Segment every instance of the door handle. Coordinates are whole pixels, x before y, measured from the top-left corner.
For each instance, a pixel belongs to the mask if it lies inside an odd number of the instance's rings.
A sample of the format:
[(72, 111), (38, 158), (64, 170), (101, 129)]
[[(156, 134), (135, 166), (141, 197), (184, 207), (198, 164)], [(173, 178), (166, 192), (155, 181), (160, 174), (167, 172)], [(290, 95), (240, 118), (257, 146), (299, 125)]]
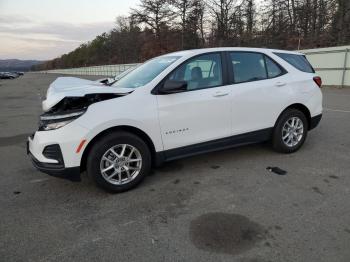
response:
[(220, 97), (228, 95), (230, 93), (226, 92), (225, 92), (220, 91), (216, 92), (212, 95), (215, 97)]
[(283, 82), (277, 82), (276, 81), (275, 86), (280, 87), (284, 86), (287, 84)]

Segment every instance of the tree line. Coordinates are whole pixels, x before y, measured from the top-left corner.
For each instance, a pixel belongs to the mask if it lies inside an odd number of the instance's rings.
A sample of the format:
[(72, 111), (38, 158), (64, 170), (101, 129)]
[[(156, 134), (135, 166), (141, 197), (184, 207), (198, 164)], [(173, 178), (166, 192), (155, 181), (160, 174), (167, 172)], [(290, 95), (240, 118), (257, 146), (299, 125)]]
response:
[(293, 50), (320, 47), (344, 45), (350, 43), (350, 0), (344, 0), (141, 0), (137, 7), (131, 8), (129, 16), (120, 16), (116, 18), (116, 25), (110, 32), (101, 34), (91, 41), (83, 44), (73, 51), (60, 57), (33, 67), (34, 70), (40, 70), (111, 64), (118, 64), (142, 62), (150, 58), (161, 54), (179, 50), (208, 47), (229, 46), (261, 47), (287, 49)]

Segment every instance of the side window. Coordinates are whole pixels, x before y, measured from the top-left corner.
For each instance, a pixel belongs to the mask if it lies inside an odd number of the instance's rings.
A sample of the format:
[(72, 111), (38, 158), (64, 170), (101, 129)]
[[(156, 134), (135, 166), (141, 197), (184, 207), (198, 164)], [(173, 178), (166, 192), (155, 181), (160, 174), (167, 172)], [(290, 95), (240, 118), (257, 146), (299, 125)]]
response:
[(187, 81), (187, 89), (190, 90), (200, 89), (213, 87), (222, 85), (223, 82), (222, 77), (222, 73), (221, 58), (220, 54), (205, 54), (194, 58), (189, 60), (182, 65), (173, 72), (169, 77), (169, 79), (179, 81)]
[(278, 56), (290, 64), (294, 67), (301, 71), (309, 73), (315, 73), (314, 69), (313, 68), (304, 55), (291, 54), (287, 53), (273, 53)]
[(265, 57), (266, 64), (268, 75), (269, 78), (273, 78), (278, 76), (282, 74), (283, 73), (281, 69), (273, 60), (266, 56)]
[(265, 67), (265, 63), (263, 54), (247, 52), (231, 52), (230, 57), (232, 62), (234, 78), (236, 83), (260, 80), (267, 79), (267, 72)]

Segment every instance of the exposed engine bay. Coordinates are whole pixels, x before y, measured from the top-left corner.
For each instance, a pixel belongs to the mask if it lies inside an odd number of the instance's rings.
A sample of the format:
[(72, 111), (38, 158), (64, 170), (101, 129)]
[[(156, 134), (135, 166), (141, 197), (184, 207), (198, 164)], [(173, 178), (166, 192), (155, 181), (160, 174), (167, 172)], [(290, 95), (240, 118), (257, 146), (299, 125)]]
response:
[(87, 109), (91, 104), (127, 95), (133, 91), (132, 89), (123, 89), (112, 87), (101, 81), (94, 81), (71, 77), (60, 77), (51, 84), (47, 92), (47, 98), (43, 102), (43, 109), (44, 113), (40, 116), (39, 127), (39, 131), (45, 131), (59, 128), (67, 124), (85, 113)]
[(42, 115), (53, 115), (69, 112), (69, 111), (82, 110), (86, 109), (88, 106), (94, 103), (114, 98), (119, 97), (124, 95), (126, 94), (101, 93), (103, 94), (86, 94), (85, 96), (81, 97), (66, 97), (62, 99), (62, 100), (45, 113)]
[(58, 103), (49, 110), (40, 116), (39, 127), (39, 131), (51, 130), (50, 126), (58, 128), (57, 124), (62, 124), (62, 126), (75, 119), (85, 113), (85, 112), (90, 105), (94, 103), (123, 96), (126, 94), (120, 94), (106, 93), (104, 94), (88, 94), (82, 97), (65, 97)]

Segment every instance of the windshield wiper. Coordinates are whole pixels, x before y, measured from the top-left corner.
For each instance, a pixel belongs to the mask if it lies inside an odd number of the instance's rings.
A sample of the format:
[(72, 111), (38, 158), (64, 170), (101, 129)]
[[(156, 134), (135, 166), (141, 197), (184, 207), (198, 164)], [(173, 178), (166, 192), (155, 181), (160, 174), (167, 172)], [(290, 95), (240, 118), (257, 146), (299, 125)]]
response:
[(106, 83), (106, 85), (111, 86), (115, 83), (121, 79), (122, 78), (117, 78), (119, 79), (115, 79), (113, 82), (109, 83)]
[(116, 76), (114, 81), (108, 84), (110, 86), (112, 85), (128, 74), (136, 68), (137, 66), (133, 67), (132, 67), (124, 71), (118, 75)]

